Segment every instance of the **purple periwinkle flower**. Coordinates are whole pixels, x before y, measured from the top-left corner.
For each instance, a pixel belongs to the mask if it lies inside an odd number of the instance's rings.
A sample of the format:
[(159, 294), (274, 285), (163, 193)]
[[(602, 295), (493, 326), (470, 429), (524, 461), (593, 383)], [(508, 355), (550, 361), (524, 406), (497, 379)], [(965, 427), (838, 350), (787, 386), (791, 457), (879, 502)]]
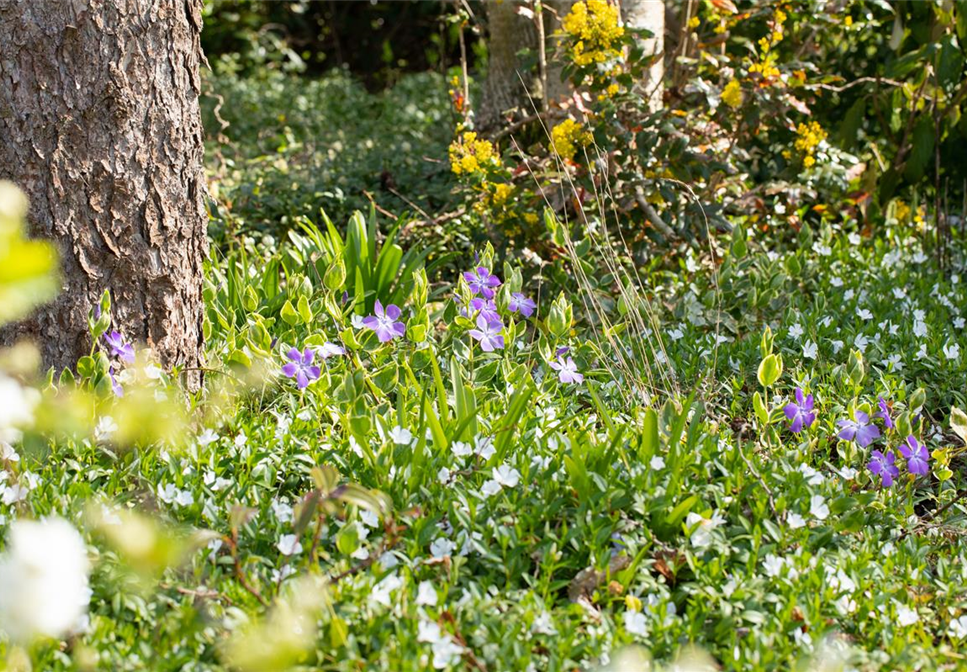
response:
[(887, 401), (881, 396), (878, 399), (879, 410), (875, 415), (883, 420), (885, 429), (893, 429), (895, 425), (890, 414), (890, 407)]
[(498, 312), (497, 307), (493, 300), (480, 298), (471, 298), (470, 305), (470, 309), (475, 312), (478, 312), (480, 316), (484, 317), (488, 323), (501, 322), (500, 316)]
[(801, 388), (797, 388), (795, 392), (796, 402), (787, 404), (784, 408), (784, 412), (786, 416), (791, 422), (789, 429), (794, 433), (799, 433), (804, 428), (808, 428), (814, 422), (816, 415), (813, 411), (814, 403), (814, 399), (812, 394), (805, 397)]
[(379, 341), (384, 343), (396, 338), (401, 337), (405, 335), (405, 325), (401, 322), (397, 321), (401, 314), (400, 308), (393, 304), (386, 306), (385, 310), (378, 299), (375, 305), (375, 315), (366, 317), (362, 321), (363, 326), (374, 331), (378, 337)]
[(325, 360), (333, 356), (345, 355), (345, 349), (343, 346), (327, 341), (321, 346), (316, 347), (316, 353)]
[(109, 366), (108, 372), (109, 378), (111, 382), (111, 387), (114, 394), (119, 398), (124, 396), (124, 391), (122, 386), (117, 380), (114, 375), (113, 366)]
[(837, 424), (843, 429), (836, 435), (841, 439), (847, 441), (855, 441), (859, 447), (865, 448), (877, 438), (881, 435), (879, 428), (874, 425), (869, 424), (870, 420), (869, 416), (865, 413), (861, 411), (855, 411), (854, 415), (856, 419), (849, 419), (839, 420)]
[(511, 312), (519, 312), (525, 317), (530, 317), (534, 312), (536, 308), (536, 303), (518, 291), (511, 294), (508, 304), (508, 307)]
[(893, 451), (889, 451), (885, 454), (878, 450), (873, 450), (871, 454), (871, 461), (867, 464), (870, 472), (880, 477), (882, 485), (886, 487), (892, 486), (894, 479), (899, 473), (899, 469), (895, 465), (895, 455)]
[(469, 331), (470, 336), (480, 342), (482, 350), (486, 352), (491, 352), (496, 349), (504, 349), (504, 337), (500, 334), (503, 328), (501, 322), (488, 322), (483, 315), (478, 315), (476, 320), (477, 328)]
[(313, 364), (314, 356), (314, 352), (311, 348), (307, 347), (301, 352), (296, 348), (292, 348), (287, 352), (287, 356), (290, 361), (282, 367), (282, 373), (289, 378), (295, 378), (299, 389), (304, 389), (313, 381), (320, 377), (320, 367)]
[(110, 350), (111, 355), (117, 357), (121, 360), (127, 363), (131, 363), (135, 361), (135, 354), (133, 346), (129, 343), (126, 343), (121, 333), (117, 331), (113, 331), (105, 333), (103, 337)]
[(584, 379), (584, 375), (578, 372), (577, 366), (572, 357), (563, 358), (561, 356), (558, 361), (553, 361), (549, 362), (549, 366), (558, 372), (558, 377), (561, 383), (581, 383)]
[(555, 354), (559, 357), (569, 352), (571, 349), (567, 346), (561, 346), (556, 349)]
[(929, 472), (929, 454), (926, 447), (918, 442), (914, 436), (910, 435), (898, 448), (899, 452), (907, 461), (907, 469), (911, 474), (924, 475)]
[(463, 276), (470, 288), (475, 294), (479, 294), (488, 299), (492, 299), (495, 294), (495, 289), (502, 284), (501, 280), (490, 272), (487, 268), (481, 266), (472, 271), (464, 272)]

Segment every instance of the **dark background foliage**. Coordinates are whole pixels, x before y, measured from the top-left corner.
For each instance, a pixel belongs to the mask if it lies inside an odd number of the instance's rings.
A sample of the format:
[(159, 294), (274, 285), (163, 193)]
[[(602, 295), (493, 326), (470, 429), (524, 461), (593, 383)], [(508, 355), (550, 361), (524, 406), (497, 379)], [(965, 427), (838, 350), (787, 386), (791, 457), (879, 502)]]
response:
[[(345, 68), (373, 90), (395, 83), (402, 72), (444, 71), (460, 59), (459, 31), (448, 8), (452, 3), (430, 0), (418, 2), (317, 1), (209, 0), (206, 4), (206, 21), (202, 41), (209, 59), (231, 56), (245, 74), (282, 54), (271, 54), (273, 46), (285, 45), (285, 58), (301, 62), (307, 75), (319, 75), (333, 68)], [(470, 48), (467, 54), (471, 67), (476, 66), (478, 50)], [(469, 4), (473, 11), (482, 12), (480, 1)]]

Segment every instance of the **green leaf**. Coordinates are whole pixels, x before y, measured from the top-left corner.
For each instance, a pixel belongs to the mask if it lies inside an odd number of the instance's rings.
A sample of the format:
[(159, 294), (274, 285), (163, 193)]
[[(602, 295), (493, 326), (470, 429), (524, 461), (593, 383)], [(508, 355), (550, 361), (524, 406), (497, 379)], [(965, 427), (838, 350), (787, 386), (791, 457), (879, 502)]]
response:
[(909, 180), (915, 182), (920, 180), (924, 175), (927, 167), (932, 159), (935, 142), (935, 128), (934, 121), (927, 115), (922, 115), (917, 122), (911, 140), (911, 149), (904, 168), (904, 176)]
[(302, 318), (292, 305), (291, 301), (287, 300), (283, 306), (281, 312), (281, 316), (284, 321), (292, 326), (296, 326), (302, 322)]
[(956, 407), (951, 407), (950, 424), (951, 430), (967, 445), (967, 415), (960, 409)]
[(311, 324), (313, 316), (308, 300), (305, 295), (300, 295), (298, 302), (298, 312), (305, 324)]
[(760, 363), (757, 375), (759, 383), (766, 388), (770, 387), (778, 380), (782, 373), (783, 367), (781, 355), (769, 354)]
[(753, 405), (756, 416), (761, 426), (766, 426), (769, 421), (769, 412), (758, 390), (753, 395)]

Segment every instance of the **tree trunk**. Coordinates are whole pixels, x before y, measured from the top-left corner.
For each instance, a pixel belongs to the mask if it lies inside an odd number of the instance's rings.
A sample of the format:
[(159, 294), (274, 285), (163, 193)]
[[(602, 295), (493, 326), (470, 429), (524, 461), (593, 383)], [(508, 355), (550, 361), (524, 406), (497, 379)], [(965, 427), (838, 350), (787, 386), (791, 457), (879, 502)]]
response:
[(482, 98), (477, 117), (477, 127), (483, 129), (495, 128), (507, 114), (517, 111), (519, 116), (525, 116), (533, 111), (530, 98), (535, 96), (537, 80), (533, 69), (526, 69), (518, 56), (518, 52), (528, 48), (536, 51), (539, 43), (537, 30), (533, 20), (517, 12), (522, 3), (511, 0), (493, 0), (485, 5), (488, 31), (488, 58), (487, 75), (483, 88)]
[[(562, 31), (562, 20), (571, 10), (577, 0), (555, 0), (543, 3), (549, 8), (553, 8), (554, 12), (546, 11), (544, 17), (548, 39), (547, 51), (548, 57), (548, 66), (546, 99), (551, 102), (556, 103), (571, 95), (573, 90), (570, 82), (563, 78), (563, 72), (564, 60), (559, 51), (560, 38), (554, 36)], [(554, 120), (549, 120), (548, 126), (554, 125)]]
[(30, 197), (31, 234), (55, 240), (59, 249), (63, 288), (59, 298), (1, 336), (6, 343), (26, 335), (41, 344), (46, 365), (67, 368), (91, 349), (86, 315), (105, 289), (112, 290), (114, 327), (131, 340), (152, 346), (163, 365), (198, 366), (202, 343), (202, 264), (207, 240), (199, 73), (202, 0), (0, 0), (0, 176), (18, 183)]
[(620, 9), (623, 22), (627, 28), (635, 30), (648, 30), (653, 36), (642, 41), (645, 55), (656, 57), (645, 78), (639, 83), (639, 90), (648, 100), (649, 107), (653, 112), (661, 109), (663, 105), (664, 45), (665, 9), (663, 0), (622, 0)]

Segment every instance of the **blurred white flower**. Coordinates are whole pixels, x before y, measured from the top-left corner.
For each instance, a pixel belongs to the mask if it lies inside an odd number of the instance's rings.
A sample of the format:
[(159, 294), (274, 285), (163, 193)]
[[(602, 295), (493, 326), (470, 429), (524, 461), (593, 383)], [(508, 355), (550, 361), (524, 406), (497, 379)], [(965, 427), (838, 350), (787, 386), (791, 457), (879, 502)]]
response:
[(487, 461), (494, 455), (496, 451), (491, 438), (487, 437), (477, 437), (475, 449), (476, 454), (482, 458), (482, 460)]
[(967, 635), (967, 615), (963, 615), (958, 618), (951, 621), (948, 627), (948, 635), (954, 639), (964, 639)]
[(473, 448), (468, 444), (464, 442), (459, 441), (455, 441), (451, 446), (452, 451), (456, 457), (464, 457), (468, 456), (473, 453)]
[(825, 502), (824, 496), (819, 495), (815, 495), (811, 497), (810, 504), (810, 514), (819, 520), (825, 520), (829, 514), (829, 509)]
[(481, 488), (481, 492), (485, 497), (489, 497), (498, 494), (502, 489), (501, 485), (496, 480), (490, 479), (485, 482)]
[(818, 346), (815, 342), (811, 340), (807, 340), (803, 345), (803, 357), (809, 359), (815, 359), (818, 353)]
[(422, 606), (436, 606), (438, 602), (438, 596), (436, 591), (430, 581), (422, 581), (419, 585), (415, 604)]
[(189, 506), (195, 502), (193, 496), (188, 490), (181, 490), (174, 485), (170, 483), (164, 486), (159, 484), (157, 490), (159, 499), (168, 504), (174, 504), (181, 507)]
[(690, 539), (692, 545), (697, 548), (704, 548), (711, 544), (712, 537), (712, 533), (716, 528), (724, 523), (725, 519), (715, 512), (711, 518), (707, 519), (691, 511), (686, 518), (686, 526), (691, 529), (694, 528), (691, 534)]
[(302, 546), (297, 535), (293, 534), (287, 534), (281, 536), (276, 546), (283, 555), (289, 556), (301, 553), (302, 549)]
[(556, 635), (557, 632), (550, 613), (545, 610), (540, 613), (534, 620), (530, 629), (535, 633), (549, 635)]
[(394, 574), (386, 577), (374, 586), (370, 594), (371, 601), (389, 607), (391, 594), (401, 587), (403, 583), (399, 577)]
[(502, 486), (510, 488), (516, 487), (518, 485), (520, 478), (520, 474), (517, 469), (511, 468), (506, 465), (501, 465), (494, 469), (493, 472), (494, 480)]
[(360, 518), (363, 524), (369, 527), (374, 528), (379, 526), (379, 518), (377, 514), (367, 509), (361, 509), (359, 512)]
[(293, 519), (293, 508), (287, 501), (279, 500), (273, 500), (270, 505), (272, 511), (280, 523), (291, 523)]
[(398, 425), (390, 430), (389, 436), (397, 445), (408, 445), (412, 443), (414, 437), (411, 431)]
[(897, 616), (897, 621), (900, 626), (908, 626), (917, 623), (920, 619), (916, 610), (910, 608), (905, 605), (898, 603), (896, 604)]
[(959, 344), (955, 343), (950, 344), (945, 344), (943, 347), (943, 352), (946, 358), (953, 361), (958, 359), (960, 354), (960, 349)]
[(85, 544), (79, 533), (67, 522), (59, 518), (51, 518), (40, 522), (23, 520), (13, 523), (9, 531), (7, 553), (0, 561), (0, 628), (16, 641), (26, 642), (39, 635), (60, 638), (77, 626), (85, 614), (90, 598), (88, 579), (90, 568)]
[(766, 575), (770, 577), (778, 577), (781, 573), (786, 563), (785, 559), (770, 553), (763, 560), (763, 569)]
[(645, 616), (641, 611), (626, 610), (623, 614), (624, 628), (630, 634), (642, 637), (646, 637), (648, 633), (647, 628), (647, 621)]
[(665, 467), (665, 463), (664, 459), (660, 456), (655, 456), (651, 458), (649, 464), (650, 468), (654, 470), (659, 470)]
[(30, 491), (26, 487), (16, 483), (10, 485), (0, 482), (0, 500), (5, 505), (10, 505), (21, 501), (27, 497)]
[(106, 415), (99, 418), (99, 419), (94, 431), (95, 442), (102, 443), (110, 440), (119, 427), (112, 417)]
[(198, 444), (202, 447), (206, 447), (219, 439), (219, 435), (210, 428), (206, 428), (197, 438)]
[(0, 373), (0, 440), (9, 443), (16, 441), (20, 438), (22, 429), (33, 423), (33, 410), (40, 398), (40, 394), (37, 390), (23, 387), (15, 380)]
[(11, 462), (20, 462), (20, 456), (12, 446), (5, 442), (0, 442), (0, 460)]
[(787, 515), (787, 523), (790, 529), (798, 529), (804, 527), (806, 523), (805, 519), (799, 514), (794, 512), (792, 512)]
[(456, 545), (452, 540), (442, 537), (432, 541), (430, 548), (431, 555), (435, 558), (440, 558), (452, 555), (456, 549)]

